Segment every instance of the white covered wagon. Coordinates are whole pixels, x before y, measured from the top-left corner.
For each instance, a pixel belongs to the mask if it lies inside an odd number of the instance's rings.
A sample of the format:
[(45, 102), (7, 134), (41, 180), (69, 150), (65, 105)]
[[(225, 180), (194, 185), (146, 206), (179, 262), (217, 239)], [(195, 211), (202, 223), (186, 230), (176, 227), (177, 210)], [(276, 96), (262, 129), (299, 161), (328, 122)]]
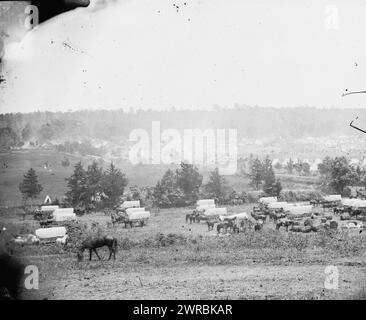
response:
[(61, 238), (65, 237), (66, 233), (66, 228), (64, 227), (52, 227), (50, 228), (41, 228), (36, 230), (35, 233), (37, 237), (41, 240), (44, 240), (56, 238)]
[(57, 209), (59, 209), (59, 206), (57, 205), (45, 205), (41, 206), (41, 211), (43, 212), (48, 211), (52, 211), (52, 212), (56, 210)]
[(146, 211), (145, 208), (127, 208), (122, 214), (122, 219), (121, 221), (125, 224), (125, 228), (129, 223), (130, 227), (131, 227), (136, 224), (140, 224), (141, 227), (145, 225), (146, 223), (150, 218), (150, 211)]

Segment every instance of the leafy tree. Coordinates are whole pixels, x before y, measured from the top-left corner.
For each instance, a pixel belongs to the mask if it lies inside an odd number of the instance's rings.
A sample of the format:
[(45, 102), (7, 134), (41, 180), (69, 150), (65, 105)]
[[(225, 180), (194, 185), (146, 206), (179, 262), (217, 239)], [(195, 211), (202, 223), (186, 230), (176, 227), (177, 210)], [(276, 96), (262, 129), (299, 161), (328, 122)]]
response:
[(329, 191), (338, 193), (343, 194), (346, 186), (359, 184), (362, 180), (361, 171), (349, 165), (348, 161), (346, 157), (337, 157), (333, 159), (327, 156), (319, 166), (318, 166), (320, 174), (321, 174), (320, 181), (321, 186)]
[(268, 166), (267, 164), (264, 174), (263, 178), (264, 182), (263, 186), (263, 190), (267, 195), (272, 196), (279, 196), (280, 193), (282, 189), (282, 186), (279, 180), (276, 180), (275, 174), (273, 170), (272, 165)]
[(26, 174), (24, 176), (23, 180), (19, 185), (19, 189), (22, 194), (25, 203), (25, 205), (28, 199), (33, 199), (37, 198), (40, 193), (43, 189), (42, 185), (38, 183), (38, 178), (34, 169), (30, 168)]
[(155, 206), (160, 207), (169, 207), (171, 204), (169, 200), (169, 199), (166, 198), (165, 191), (160, 181), (159, 180), (154, 188), (153, 195), (153, 201)]
[(17, 135), (15, 131), (11, 128), (10, 127), (6, 127), (4, 128), (0, 128), (0, 147), (9, 148), (13, 147), (17, 145), (19, 140)]
[(303, 162), (302, 165), (302, 170), (304, 175), (306, 176), (310, 175), (310, 164), (306, 162)]
[(228, 193), (228, 189), (227, 182), (225, 178), (219, 174), (219, 171), (217, 167), (215, 170), (211, 172), (209, 176), (209, 180), (204, 186), (204, 188), (208, 195), (211, 197), (218, 199), (219, 202), (222, 203)]
[(66, 179), (67, 183), (68, 190), (66, 193), (66, 201), (74, 207), (81, 206), (87, 207), (90, 203), (89, 193), (88, 189), (87, 180), (87, 175), (85, 170), (83, 167), (81, 162), (79, 162), (74, 166), (74, 171), (71, 177)]
[(331, 189), (338, 193), (343, 193), (344, 188), (348, 185), (353, 185), (351, 184), (357, 183), (358, 179), (356, 171), (349, 165), (347, 159), (344, 157), (336, 157), (332, 162), (331, 166), (329, 186)]
[(282, 169), (282, 166), (280, 162), (276, 162), (276, 164), (274, 166), (275, 169), (278, 170)]
[(28, 122), (24, 128), (23, 127), (21, 134), (23, 142), (24, 141), (28, 141), (31, 137), (32, 132), (32, 128), (30, 124)]
[(254, 187), (257, 191), (259, 189), (259, 185), (262, 183), (263, 177), (263, 166), (261, 162), (258, 158), (257, 158), (252, 161), (252, 164), (250, 168), (250, 172), (248, 175), (248, 176), (250, 180), (250, 185)]
[(272, 160), (268, 157), (270, 156), (265, 156), (267, 157), (263, 160), (262, 167), (262, 179), (269, 174), (273, 173)]
[(120, 200), (120, 197), (123, 195), (125, 187), (127, 186), (128, 181), (125, 175), (111, 162), (110, 166), (103, 175), (102, 189), (107, 198), (105, 201), (109, 207), (113, 207), (117, 205)]
[(298, 163), (293, 164), (293, 168), (295, 169), (299, 176), (300, 174), (301, 176), (302, 170), (302, 163), (300, 162), (296, 162)]
[(332, 159), (328, 156), (323, 159), (323, 161), (318, 166), (318, 170), (321, 176), (321, 179), (326, 180), (329, 178), (333, 162), (333, 159)]
[(63, 167), (67, 167), (70, 166), (70, 162), (68, 158), (65, 157), (61, 162), (61, 163)]
[(180, 207), (185, 205), (185, 195), (181, 189), (178, 185), (177, 180), (177, 174), (173, 172), (173, 171), (169, 169), (165, 173), (162, 178), (157, 184), (154, 189), (153, 193), (154, 199), (154, 204), (160, 207)]
[(98, 164), (96, 161), (93, 161), (91, 165), (88, 166), (86, 173), (86, 181), (88, 193), (88, 197), (90, 198), (92, 203), (95, 203), (96, 197), (102, 193), (102, 184), (103, 174), (102, 169)]
[(52, 127), (49, 123), (46, 123), (45, 125), (44, 123), (38, 131), (38, 136), (41, 141), (47, 141), (51, 140), (54, 136), (54, 131)]
[(199, 190), (202, 184), (203, 177), (200, 174), (197, 168), (190, 164), (182, 162), (179, 169), (176, 171), (177, 181), (177, 186), (180, 188), (184, 195), (185, 200), (187, 204), (192, 204), (196, 202), (198, 198)]
[(54, 201), (53, 200), (52, 205), (60, 205), (60, 202), (58, 198), (56, 197)]
[(293, 173), (294, 165), (294, 164), (291, 158), (290, 158), (288, 162), (285, 166), (286, 169), (289, 174), (292, 174)]

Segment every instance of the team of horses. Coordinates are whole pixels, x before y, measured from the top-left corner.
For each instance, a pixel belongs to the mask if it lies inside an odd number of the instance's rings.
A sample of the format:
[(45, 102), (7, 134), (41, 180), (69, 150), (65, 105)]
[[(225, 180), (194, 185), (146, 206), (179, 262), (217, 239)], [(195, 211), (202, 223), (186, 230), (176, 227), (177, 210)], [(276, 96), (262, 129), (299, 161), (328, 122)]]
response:
[(205, 221), (207, 225), (209, 231), (215, 230), (215, 223), (216, 225), (216, 230), (218, 234), (231, 232), (234, 233), (238, 233), (245, 230), (246, 228), (253, 229), (257, 231), (262, 229), (263, 225), (263, 221), (265, 220), (265, 216), (260, 214), (254, 217), (254, 221), (244, 218), (226, 218), (224, 217), (220, 219), (218, 216), (207, 216), (202, 213), (200, 213), (196, 210), (190, 213), (187, 213), (185, 219), (186, 223), (199, 223)]

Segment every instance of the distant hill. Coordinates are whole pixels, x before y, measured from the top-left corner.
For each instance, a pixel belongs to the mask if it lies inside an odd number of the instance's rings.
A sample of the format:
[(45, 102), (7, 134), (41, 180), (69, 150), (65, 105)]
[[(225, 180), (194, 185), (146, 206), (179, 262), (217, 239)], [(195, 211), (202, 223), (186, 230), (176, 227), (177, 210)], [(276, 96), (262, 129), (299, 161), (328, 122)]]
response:
[(0, 138), (0, 147), (18, 146), (30, 141), (40, 144), (50, 142), (54, 143), (66, 141), (79, 141), (91, 139), (98, 139), (119, 144), (126, 142), (131, 131), (135, 129), (144, 129), (151, 133), (151, 121), (160, 121), (161, 130), (172, 128), (181, 131), (194, 128), (205, 129), (209, 128), (216, 129), (237, 129), (239, 139), (247, 138), (251, 139), (279, 137), (285, 139), (291, 138), (296, 139), (306, 137), (331, 137), (343, 135), (351, 135), (356, 136), (359, 132), (349, 127), (349, 123), (357, 116), (366, 123), (366, 110), (354, 109), (324, 109), (309, 107), (285, 108), (268, 108), (241, 106), (236, 106), (236, 108), (228, 109), (217, 107), (215, 111), (188, 110), (184, 111), (171, 110), (167, 111), (139, 111), (132, 113), (127, 113), (121, 110), (113, 111), (104, 110), (65, 112), (38, 112), (23, 114), (19, 113), (13, 114), (0, 114), (0, 127), (3, 131)]

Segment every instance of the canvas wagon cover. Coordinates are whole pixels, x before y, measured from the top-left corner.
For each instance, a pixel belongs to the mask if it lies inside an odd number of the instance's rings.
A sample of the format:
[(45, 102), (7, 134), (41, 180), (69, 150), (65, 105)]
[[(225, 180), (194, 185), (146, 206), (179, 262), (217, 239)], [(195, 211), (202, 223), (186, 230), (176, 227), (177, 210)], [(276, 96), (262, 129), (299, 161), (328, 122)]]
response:
[(325, 196), (322, 198), (326, 201), (341, 201), (342, 199), (341, 195), (337, 194), (338, 195), (331, 195)]
[(246, 212), (242, 212), (242, 213), (233, 214), (225, 216), (220, 216), (220, 220), (224, 220), (225, 218), (230, 219), (235, 219), (233, 218), (240, 219), (249, 219), (249, 217), (247, 213)]
[(279, 201), (277, 199), (277, 197), (263, 197), (259, 199), (259, 202), (263, 204), (267, 204)]
[(296, 206), (288, 207), (287, 209), (288, 213), (292, 214), (293, 215), (298, 215), (307, 214), (312, 212), (312, 206), (310, 205), (308, 206)]
[(204, 206), (211, 205), (215, 205), (215, 200), (213, 199), (202, 199), (197, 201), (197, 206)]
[(64, 227), (53, 227), (51, 228), (41, 228), (36, 230), (35, 233), (38, 238), (43, 239), (60, 237), (64, 237), (66, 234), (66, 228)]
[(41, 207), (41, 211), (53, 211), (60, 208), (59, 207), (58, 205), (44, 205), (42, 206)]
[(132, 211), (126, 212), (129, 220), (133, 220), (148, 219), (150, 218), (150, 211), (140, 210), (142, 211), (138, 211), (130, 212)]
[(122, 209), (135, 208), (139, 208), (140, 206), (140, 200), (135, 200), (137, 201), (124, 201), (122, 205), (119, 207)]
[(199, 211), (208, 210), (206, 209), (216, 208), (215, 204), (211, 204), (209, 205), (203, 205), (197, 206), (196, 210)]
[(289, 204), (286, 202), (272, 202), (268, 204), (268, 208), (273, 209), (278, 209), (283, 208), (283, 209), (287, 208)]
[(210, 216), (215, 215), (219, 215), (217, 216), (224, 215), (224, 216), (228, 215), (227, 208), (211, 208), (207, 209), (204, 213), (204, 215)]

